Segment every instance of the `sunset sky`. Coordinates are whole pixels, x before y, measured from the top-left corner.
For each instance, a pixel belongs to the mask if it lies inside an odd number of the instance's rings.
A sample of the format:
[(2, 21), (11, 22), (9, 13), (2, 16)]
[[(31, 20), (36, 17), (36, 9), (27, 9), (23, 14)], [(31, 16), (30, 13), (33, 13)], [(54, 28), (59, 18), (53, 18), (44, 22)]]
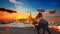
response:
[(60, 0), (0, 0), (0, 7), (6, 8), (9, 9), (16, 9), (20, 11), (29, 11), (33, 12), (37, 11), (38, 8), (42, 8), (46, 10), (46, 11), (49, 10), (55, 10), (53, 9), (59, 10), (60, 8)]
[[(17, 11), (18, 13), (15, 14), (9, 14), (8, 12), (7, 14), (5, 13), (6, 15), (12, 15), (13, 16), (14, 15), (14, 16), (17, 16), (18, 18), (21, 18), (24, 17), (24, 16), (27, 17), (26, 15), (29, 15), (29, 12), (32, 12), (32, 14), (34, 14), (35, 17), (37, 13), (36, 13), (38, 8), (43, 8), (45, 11), (54, 10), (54, 9), (57, 10), (58, 13), (57, 14), (59, 16), (58, 14), (59, 14), (59, 11), (60, 11), (60, 0), (0, 0), (0, 8), (12, 9), (11, 10), (19, 10)], [(23, 16), (23, 15), (25, 15)], [(0, 15), (1, 15), (1, 14)]]

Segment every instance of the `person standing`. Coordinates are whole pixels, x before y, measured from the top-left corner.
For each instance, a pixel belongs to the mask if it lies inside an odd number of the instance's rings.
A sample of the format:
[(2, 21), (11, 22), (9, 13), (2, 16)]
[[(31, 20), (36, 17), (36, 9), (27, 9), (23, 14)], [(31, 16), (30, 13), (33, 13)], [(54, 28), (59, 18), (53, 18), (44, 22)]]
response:
[[(43, 12), (45, 11), (42, 9), (40, 9), (38, 15), (37, 15), (35, 20), (33, 24), (35, 25), (35, 29), (37, 29), (37, 34), (40, 34), (39, 30), (42, 28), (43, 28), (43, 34), (45, 34), (45, 30), (50, 34), (52, 34), (49, 29), (48, 25), (49, 25), (47, 20), (44, 19), (42, 13)], [(35, 31), (35, 30), (34, 29), (34, 31)]]

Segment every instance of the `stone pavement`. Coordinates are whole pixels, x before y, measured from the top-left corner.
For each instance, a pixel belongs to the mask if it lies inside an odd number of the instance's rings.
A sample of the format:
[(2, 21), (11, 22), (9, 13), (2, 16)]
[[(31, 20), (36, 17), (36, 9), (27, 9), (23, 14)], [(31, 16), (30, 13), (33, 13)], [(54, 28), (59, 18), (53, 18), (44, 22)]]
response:
[[(19, 28), (15, 27), (17, 28), (0, 28), (0, 34), (37, 34), (36, 30), (34, 33), (34, 28)], [(58, 30), (53, 30), (51, 27), (50, 31), (54, 34), (60, 34), (60, 32), (56, 31)], [(44, 34), (49, 34), (47, 32)]]

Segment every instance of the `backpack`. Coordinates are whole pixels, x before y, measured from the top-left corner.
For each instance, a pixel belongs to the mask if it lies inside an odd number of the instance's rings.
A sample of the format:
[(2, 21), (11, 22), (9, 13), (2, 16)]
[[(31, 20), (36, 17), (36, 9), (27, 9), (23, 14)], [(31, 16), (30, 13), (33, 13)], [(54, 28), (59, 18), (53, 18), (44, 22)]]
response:
[(42, 19), (39, 21), (39, 25), (37, 26), (44, 27), (48, 27), (48, 21), (44, 19)]

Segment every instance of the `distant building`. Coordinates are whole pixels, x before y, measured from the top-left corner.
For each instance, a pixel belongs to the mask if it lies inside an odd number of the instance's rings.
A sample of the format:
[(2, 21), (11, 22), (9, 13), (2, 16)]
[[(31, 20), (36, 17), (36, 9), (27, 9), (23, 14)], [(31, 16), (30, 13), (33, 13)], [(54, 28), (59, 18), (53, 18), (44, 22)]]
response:
[(53, 25), (60, 26), (60, 20), (59, 22), (55, 22), (55, 24)]
[(28, 14), (30, 14), (28, 18), (19, 19), (20, 21), (20, 23), (32, 23), (34, 21), (34, 17), (33, 19), (32, 16), (31, 12)]

